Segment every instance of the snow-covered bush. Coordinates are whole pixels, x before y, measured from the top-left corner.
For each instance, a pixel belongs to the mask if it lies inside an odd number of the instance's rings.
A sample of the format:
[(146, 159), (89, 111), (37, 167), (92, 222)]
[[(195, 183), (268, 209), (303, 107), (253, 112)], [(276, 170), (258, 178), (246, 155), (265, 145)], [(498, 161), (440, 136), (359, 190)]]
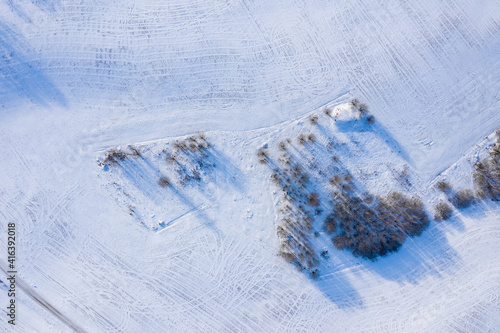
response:
[(436, 188), (440, 191), (445, 193), (449, 193), (452, 189), (452, 187), (450, 183), (448, 181), (442, 180), (437, 183)]
[(162, 177), (158, 180), (158, 184), (162, 187), (166, 187), (170, 186), (170, 180), (166, 177)]
[(455, 207), (460, 208), (466, 208), (473, 204), (475, 201), (475, 199), (473, 191), (469, 189), (462, 189), (458, 191), (451, 197), (451, 199), (450, 200)]
[(309, 121), (312, 125), (316, 125), (318, 122), (318, 117), (317, 115), (313, 115), (309, 117)]
[(107, 165), (115, 165), (120, 161), (124, 160), (128, 155), (128, 153), (126, 153), (117, 148), (113, 148), (113, 149), (108, 150), (105, 155), (105, 157), (102, 163), (100, 164)]
[(444, 202), (439, 202), (435, 207), (435, 212), (434, 219), (437, 221), (441, 221), (446, 220), (451, 217), (452, 213), (452, 208), (448, 203)]
[(497, 141), (490, 151), (490, 157), (480, 162), (476, 163), (475, 170), (473, 177), (478, 197), (483, 198), (490, 197), (492, 200), (499, 201), (500, 199), (500, 131), (497, 131)]
[(262, 148), (258, 150), (257, 155), (258, 158), (260, 163), (264, 164), (268, 163), (268, 153), (266, 149), (264, 148)]

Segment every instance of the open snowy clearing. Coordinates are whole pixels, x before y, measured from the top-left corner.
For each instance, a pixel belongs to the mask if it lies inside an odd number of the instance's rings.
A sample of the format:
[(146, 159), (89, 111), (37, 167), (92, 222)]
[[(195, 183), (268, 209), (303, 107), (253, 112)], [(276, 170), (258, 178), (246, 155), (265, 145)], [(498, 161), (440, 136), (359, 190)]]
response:
[[(2, 145), (0, 202), (1, 234), (6, 235), (6, 222), (17, 224), (17, 330), (22, 332), (81, 331), (94, 332), (233, 332), (237, 331), (400, 332), (496, 332), (500, 330), (500, 269), (497, 254), (500, 250), (500, 205), (487, 199), (463, 210), (454, 210), (451, 220), (431, 223), (421, 236), (407, 239), (400, 251), (374, 261), (354, 257), (350, 252), (336, 250), (320, 224), (312, 226), (319, 234), (313, 245), (319, 250), (328, 249), (329, 257), (320, 259), (318, 279), (312, 279), (278, 256), (277, 213), (281, 204), (268, 167), (258, 162), (257, 151), (266, 144), (274, 150), (283, 139), (292, 138), (297, 156), (315, 156), (321, 170), (328, 170), (330, 161), (321, 157), (337, 154), (342, 164), (371, 193), (383, 195), (394, 189), (421, 197), (429, 213), (442, 196), (433, 186), (444, 177), (458, 188), (471, 187), (473, 166), (491, 145), (493, 131), (500, 127), (500, 7), (496, 1), (386, 2), (334, 1), (330, 3), (277, 1), (271, 4), (252, 1), (171, 2), (139, 1), (77, 4), (69, 1), (25, 2), (1, 1), (0, 6), (0, 139)], [(213, 146), (210, 151), (214, 165), (200, 181), (181, 186), (161, 150), (202, 131)], [(377, 121), (372, 125), (324, 116), (324, 107), (348, 110), (352, 97), (366, 103)], [(110, 148), (136, 146), (142, 155), (114, 166), (98, 165)], [(7, 288), (3, 275), (1, 331), (13, 331), (6, 318)], [(296, 141), (301, 133), (315, 133), (316, 148), (300, 148)], [(6, 268), (6, 236), (0, 237), (1, 268)], [(409, 171), (410, 188), (396, 179), (405, 167)], [(166, 174), (174, 185), (163, 189), (157, 181)], [(338, 144), (330, 153), (325, 150), (331, 138)], [(317, 113), (320, 125), (312, 125), (307, 119)], [(317, 186), (322, 199), (330, 189)]]

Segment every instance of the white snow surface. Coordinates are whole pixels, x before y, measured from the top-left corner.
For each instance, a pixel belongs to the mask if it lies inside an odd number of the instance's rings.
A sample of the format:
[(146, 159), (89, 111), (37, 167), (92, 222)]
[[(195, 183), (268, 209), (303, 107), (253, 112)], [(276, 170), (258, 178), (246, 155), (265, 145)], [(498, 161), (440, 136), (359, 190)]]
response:
[[(0, 265), (7, 264), (7, 222), (17, 222), (17, 276), (84, 332), (500, 332), (500, 205), (487, 200), (455, 213), (449, 221), (431, 224), (421, 236), (407, 240), (399, 251), (374, 261), (353, 257), (349, 252), (335, 250), (320, 225), (313, 226), (320, 234), (314, 246), (329, 250), (330, 259), (321, 259), (319, 278), (315, 281), (279, 257), (276, 229), (279, 198), (267, 167), (258, 163), (255, 152), (265, 144), (274, 149), (279, 141), (313, 131), (322, 145), (332, 136), (343, 145), (337, 153), (346, 168), (373, 193), (384, 194), (395, 189), (421, 197), (430, 213), (442, 195), (433, 188), (437, 181), (446, 178), (459, 188), (471, 187), (473, 165), (491, 145), (494, 130), (500, 127), (500, 5), (498, 1), (247, 1), (7, 1), (0, 1), (0, 142), (2, 147), (0, 201)], [(156, 180), (168, 167), (157, 153), (173, 142), (203, 131), (213, 145), (217, 167), (201, 184), (161, 189)], [(71, 332), (71, 328), (19, 290), (16, 330), (6, 322), (7, 291), (1, 283), (1, 332)], [(357, 121), (336, 122), (322, 113), (325, 106), (347, 111), (352, 97), (368, 105), (377, 122), (368, 130), (352, 124)], [(98, 163), (108, 148), (138, 146), (144, 157), (124, 167), (103, 168)], [(409, 166), (412, 189), (404, 188), (394, 180), (394, 172)], [(310, 125), (308, 116), (318, 114), (320, 126)]]

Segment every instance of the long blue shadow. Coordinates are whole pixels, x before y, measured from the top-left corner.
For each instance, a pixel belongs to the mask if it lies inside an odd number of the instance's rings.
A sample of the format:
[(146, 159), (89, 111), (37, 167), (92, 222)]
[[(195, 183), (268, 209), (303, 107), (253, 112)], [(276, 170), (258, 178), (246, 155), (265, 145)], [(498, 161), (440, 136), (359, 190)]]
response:
[(0, 74), (1, 78), (0, 83), (0, 104), (14, 103), (23, 100), (30, 100), (36, 104), (46, 106), (53, 103), (66, 107), (67, 101), (63, 94), (43, 71), (41, 62), (35, 58), (35, 54), (30, 53), (28, 43), (22, 36), (15, 32), (3, 22), (0, 22)]

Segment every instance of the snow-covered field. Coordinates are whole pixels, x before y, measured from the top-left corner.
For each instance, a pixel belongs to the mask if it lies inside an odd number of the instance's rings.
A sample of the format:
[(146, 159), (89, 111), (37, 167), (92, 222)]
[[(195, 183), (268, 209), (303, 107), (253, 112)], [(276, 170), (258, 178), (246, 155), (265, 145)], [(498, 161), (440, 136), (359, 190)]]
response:
[[(0, 1), (0, 171), (3, 176), (0, 188), (0, 269), (7, 271), (7, 222), (17, 223), (17, 330), (7, 323), (7, 286), (2, 272), (0, 331), (39, 332), (239, 332), (500, 332), (500, 204), (486, 200), (463, 210), (454, 210), (451, 220), (431, 223), (421, 236), (407, 239), (400, 251), (372, 262), (335, 249), (320, 224), (315, 224), (314, 246), (319, 250), (328, 249), (329, 257), (320, 257), (318, 279), (312, 279), (278, 256), (279, 240), (276, 232), (280, 203), (277, 187), (271, 182), (269, 167), (258, 162), (256, 151), (265, 145), (275, 150), (279, 141), (292, 138), (298, 157), (314, 156), (327, 171), (328, 163), (320, 148), (335, 138), (335, 152), (346, 169), (371, 193), (383, 195), (394, 189), (421, 197), (428, 211), (444, 196), (433, 188), (438, 180), (446, 178), (457, 188), (472, 187), (472, 167), (491, 145), (494, 130), (500, 127), (500, 4), (496, 1), (272, 1), (83, 1)], [(202, 131), (212, 144), (210, 159), (214, 164), (199, 181), (182, 186), (165, 158), (174, 143)], [(352, 97), (367, 104), (376, 121), (370, 126), (325, 116), (324, 107), (348, 111)], [(99, 164), (109, 149), (131, 145), (138, 148), (142, 155), (107, 167)], [(315, 151), (299, 147), (295, 139), (302, 133), (314, 133), (318, 141)], [(406, 167), (411, 187), (395, 180)], [(175, 181), (172, 186), (160, 187), (157, 180), (164, 175)], [(308, 122), (310, 115), (318, 115), (318, 126)]]

